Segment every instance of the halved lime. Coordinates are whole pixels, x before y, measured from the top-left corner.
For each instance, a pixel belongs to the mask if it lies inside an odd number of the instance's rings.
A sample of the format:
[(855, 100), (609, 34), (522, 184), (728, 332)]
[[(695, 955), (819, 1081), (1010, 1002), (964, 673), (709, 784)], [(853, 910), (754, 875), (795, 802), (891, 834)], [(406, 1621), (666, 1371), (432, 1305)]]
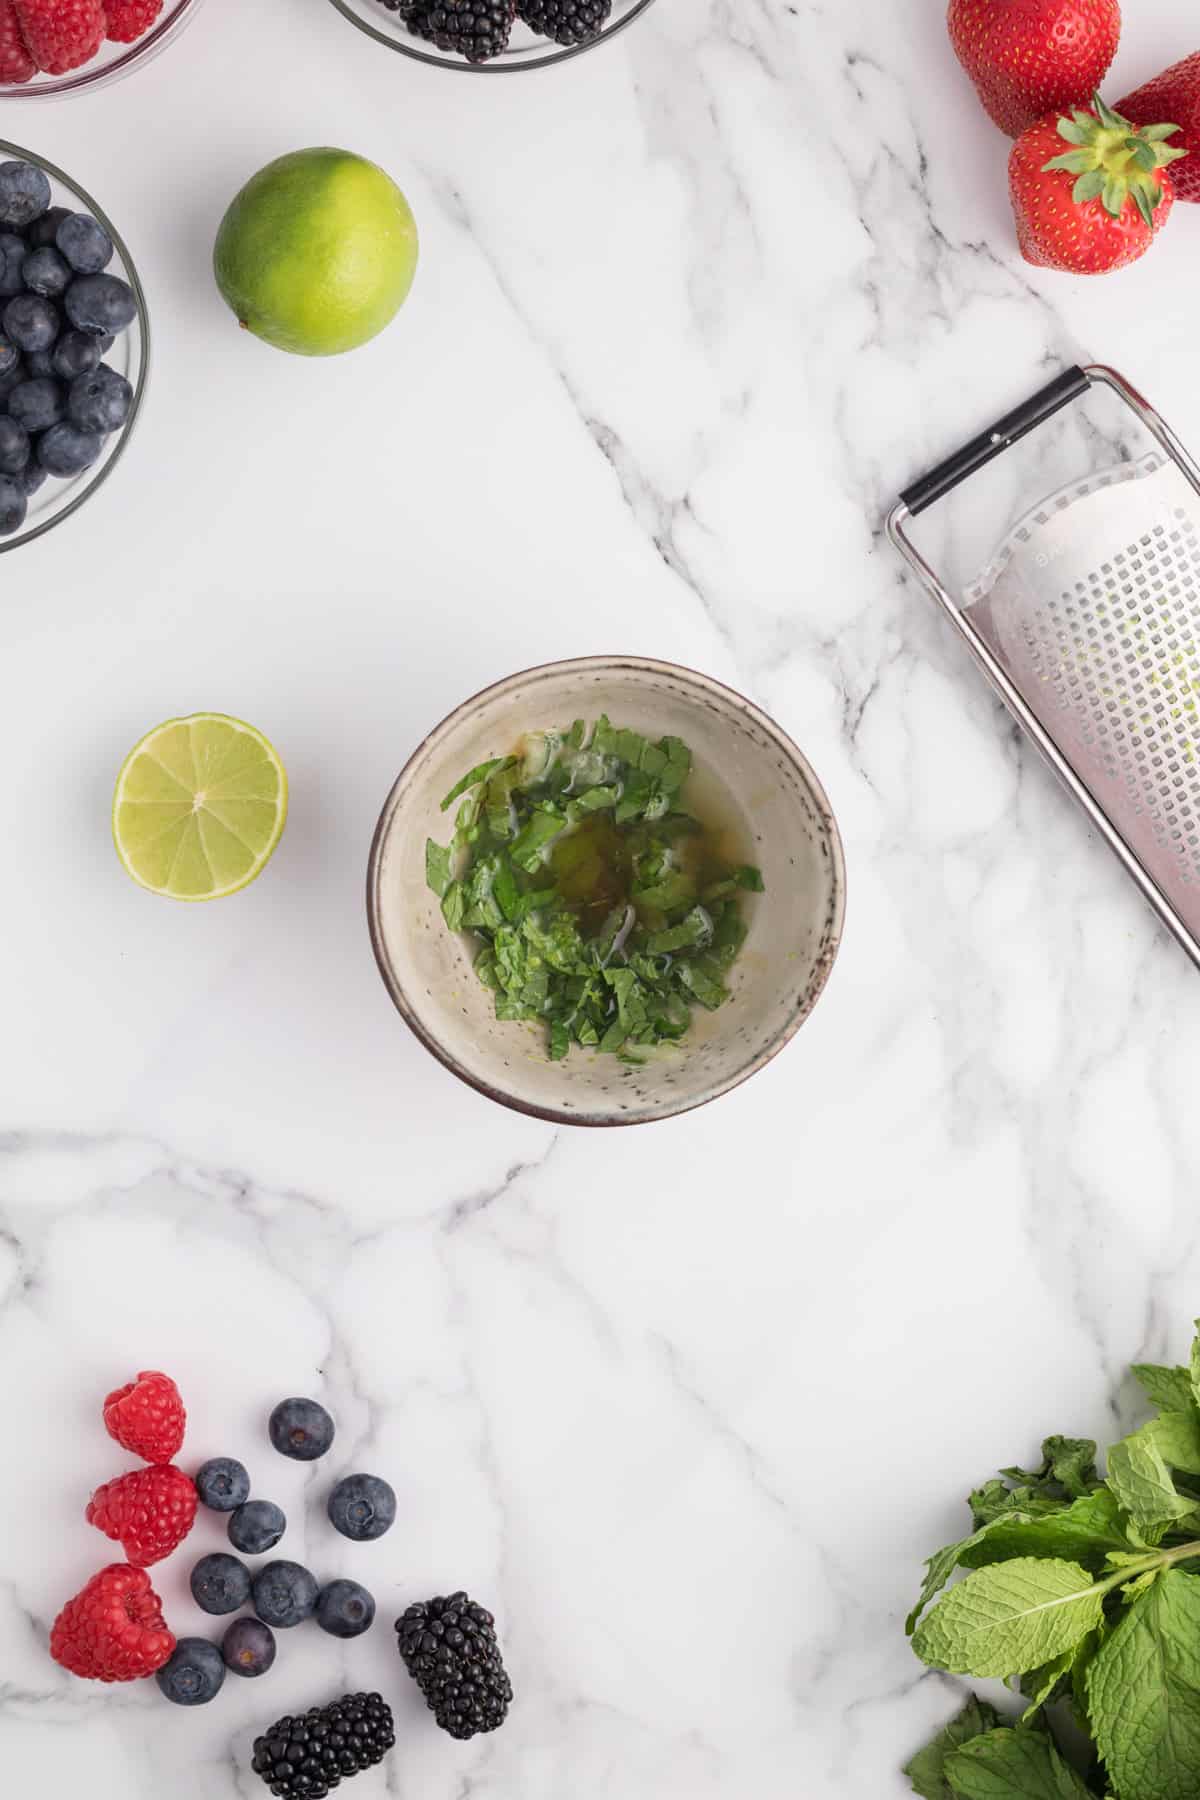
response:
[(113, 805), (113, 834), (118, 855), (130, 876), (149, 891), (184, 901), (200, 901), (227, 896), (244, 888), (260, 874), (279, 842), (286, 821), (288, 797), (286, 771), (268, 739), (248, 725), (224, 714), (202, 713), (164, 722), (149, 733), (131, 750), (118, 776)]

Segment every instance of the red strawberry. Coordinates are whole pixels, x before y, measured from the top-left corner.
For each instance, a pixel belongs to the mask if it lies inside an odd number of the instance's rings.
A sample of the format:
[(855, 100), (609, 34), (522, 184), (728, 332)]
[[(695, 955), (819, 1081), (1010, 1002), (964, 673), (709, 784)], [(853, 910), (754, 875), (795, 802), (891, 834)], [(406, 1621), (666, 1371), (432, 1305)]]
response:
[[(1137, 130), (1096, 96), (1091, 110), (1047, 117), (1018, 138), (1010, 157), (1010, 189), (1022, 254), (1031, 264), (1083, 274), (1101, 274), (1124, 266), (1143, 256), (1170, 213), (1174, 188), (1165, 167), (1184, 153), (1166, 144), (1178, 127), (1168, 124)], [(1063, 140), (1072, 148), (1062, 154)]]
[(12, 0), (24, 39), (39, 69), (53, 75), (67, 73), (87, 62), (95, 55), (106, 36), (106, 19), (102, 0)]
[(116, 1563), (100, 1571), (60, 1612), (51, 1631), (50, 1650), (54, 1660), (77, 1676), (107, 1682), (130, 1681), (154, 1674), (172, 1656), (177, 1641), (164, 1622), (160, 1602), (145, 1571)]
[(1102, 83), (1118, 48), (1121, 25), (1119, 0), (950, 0), (948, 22), (952, 45), (993, 121), (1010, 136), (1016, 137), (1050, 111), (1086, 101)]
[(0, 85), (13, 85), (29, 81), (37, 71), (37, 66), (22, 37), (12, 0), (0, 0)]
[(1200, 202), (1200, 51), (1175, 65), (1136, 91), (1118, 105), (1118, 111), (1139, 126), (1160, 117), (1178, 121), (1181, 127), (1178, 145), (1189, 152), (1189, 161), (1173, 174), (1176, 197), (1182, 201)]
[(161, 13), (164, 0), (104, 0), (108, 28), (107, 35), (112, 42), (132, 43), (145, 34)]
[(195, 1519), (197, 1496), (194, 1482), (173, 1465), (133, 1471), (96, 1489), (86, 1511), (87, 1520), (111, 1538), (121, 1543), (130, 1564), (146, 1567), (170, 1555), (189, 1534)]
[(186, 1412), (176, 1384), (168, 1376), (156, 1371), (142, 1371), (136, 1380), (109, 1394), (104, 1404), (104, 1421), (109, 1434), (126, 1450), (151, 1464), (170, 1463), (178, 1455), (184, 1440)]

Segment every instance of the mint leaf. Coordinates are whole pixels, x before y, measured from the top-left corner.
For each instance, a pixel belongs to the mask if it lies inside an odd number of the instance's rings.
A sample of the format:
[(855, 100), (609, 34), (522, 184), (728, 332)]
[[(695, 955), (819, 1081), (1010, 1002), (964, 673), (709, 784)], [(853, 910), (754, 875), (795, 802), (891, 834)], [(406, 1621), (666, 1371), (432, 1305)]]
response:
[(948, 1722), (931, 1742), (911, 1759), (904, 1770), (915, 1792), (925, 1800), (952, 1800), (952, 1793), (945, 1776), (946, 1759), (951, 1752), (1000, 1724), (1001, 1716), (991, 1705), (972, 1696), (958, 1714)]
[(1097, 1444), (1092, 1440), (1070, 1438), (1056, 1435), (1043, 1440), (1043, 1462), (1040, 1469), (1031, 1472), (1016, 1468), (1002, 1470), (1001, 1474), (1013, 1481), (1027, 1486), (1042, 1498), (1072, 1500), (1096, 1489), (1101, 1483), (1096, 1467)]
[(960, 1800), (1094, 1800), (1094, 1796), (1076, 1772), (1061, 1757), (1049, 1736), (1037, 1731), (1002, 1728), (976, 1737), (947, 1757), (946, 1773), (951, 1793)]
[(1200, 1578), (1171, 1569), (1129, 1607), (1090, 1665), (1085, 1685), (1092, 1727), (1112, 1783), (1123, 1800), (1195, 1800), (1200, 1790)]
[(510, 757), (490, 759), (478, 765), (470, 771), (454, 786), (441, 803), (441, 809), (444, 813), (463, 794), (486, 779), (498, 769), (509, 766), (516, 760)]
[(1169, 1525), (1193, 1512), (1195, 1503), (1178, 1494), (1162, 1456), (1151, 1442), (1136, 1434), (1114, 1446), (1108, 1456), (1108, 1485), (1139, 1531), (1148, 1543), (1157, 1543)]
[(995, 1521), (984, 1526), (966, 1538), (942, 1548), (926, 1561), (924, 1579), (918, 1599), (906, 1621), (906, 1632), (911, 1638), (916, 1628), (917, 1622), (927, 1606), (946, 1584), (955, 1568), (965, 1561), (966, 1553), (986, 1538), (1000, 1521)]
[(1171, 1367), (1149, 1364), (1134, 1364), (1131, 1371), (1154, 1405), (1164, 1411), (1185, 1412), (1197, 1406), (1189, 1370), (1177, 1366)]
[(1131, 1545), (1123, 1526), (1121, 1509), (1114, 1494), (1104, 1487), (1058, 1510), (1031, 1517), (1016, 1512), (998, 1515), (988, 1529), (966, 1543), (960, 1560), (965, 1567), (976, 1568), (1017, 1556), (1056, 1557), (1100, 1568), (1110, 1552), (1128, 1549)]
[(1021, 1676), (1020, 1691), (1030, 1701), (1022, 1717), (1022, 1724), (1030, 1720), (1057, 1692), (1073, 1671), (1076, 1660), (1089, 1640), (1090, 1634), (1077, 1644), (1049, 1662)]
[(1020, 1558), (975, 1572), (951, 1590), (921, 1622), (912, 1638), (915, 1652), (927, 1664), (955, 1673), (1001, 1678), (1031, 1670), (1064, 1653), (1098, 1625), (1103, 1613), (1104, 1586), (1097, 1586), (1088, 1571), (1069, 1561)]
[(1196, 1320), (1197, 1334), (1193, 1342), (1189, 1371), (1194, 1403), (1200, 1405), (1200, 1320)]
[(1200, 1474), (1200, 1411), (1192, 1407), (1185, 1411), (1166, 1410), (1143, 1427), (1137, 1436), (1150, 1443), (1169, 1467), (1186, 1473)]
[(428, 839), (426, 846), (426, 877), (427, 885), (439, 899), (443, 899), (452, 879), (452, 850), (437, 845), (432, 839)]

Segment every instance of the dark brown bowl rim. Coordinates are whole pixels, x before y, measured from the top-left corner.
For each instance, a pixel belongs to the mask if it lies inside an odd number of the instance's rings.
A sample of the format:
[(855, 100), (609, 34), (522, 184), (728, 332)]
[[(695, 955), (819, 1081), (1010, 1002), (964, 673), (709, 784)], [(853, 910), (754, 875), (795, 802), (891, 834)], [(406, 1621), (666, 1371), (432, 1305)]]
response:
[[(841, 834), (824, 788), (804, 753), (773, 718), (735, 688), (689, 666), (636, 655), (592, 655), (533, 665), (512, 673), (478, 690), (458, 705), (419, 741), (391, 786), (373, 834), (367, 869), (366, 902), (368, 929), (377, 967), (390, 998), (412, 1033), (444, 1068), (484, 1097), (515, 1112), (552, 1124), (591, 1129), (625, 1128), (666, 1121), (705, 1107), (733, 1092), (771, 1063), (791, 1042), (812, 1013), (825, 990), (842, 943), (846, 904), (846, 868)], [(645, 1117), (580, 1116), (561, 1108), (544, 1107), (498, 1088), (463, 1065), (424, 1027), (408, 1000), (384, 950), (378, 891), (383, 849), (397, 806), (399, 792), (415, 762), (465, 711), (515, 685), (560, 672), (602, 669), (614, 673), (633, 668), (658, 672), (711, 688), (748, 711), (777, 741), (801, 773), (827, 826), (834, 879), (833, 914), (829, 943), (802, 1005), (775, 1042), (738, 1076), (702, 1099), (690, 1100)]]

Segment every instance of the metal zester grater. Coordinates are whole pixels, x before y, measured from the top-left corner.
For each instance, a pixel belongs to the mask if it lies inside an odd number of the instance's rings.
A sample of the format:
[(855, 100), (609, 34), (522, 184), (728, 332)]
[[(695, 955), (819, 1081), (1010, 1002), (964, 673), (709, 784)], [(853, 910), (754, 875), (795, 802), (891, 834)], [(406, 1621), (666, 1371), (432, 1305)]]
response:
[[(1200, 967), (1200, 469), (1152, 407), (1115, 370), (1093, 366), (1071, 369), (904, 492), (887, 519), (889, 537), (940, 604), (986, 675), (1194, 963)], [(1110, 388), (1134, 411), (1162, 451), (1073, 482), (1037, 506), (1016, 526), (980, 578), (956, 600), (908, 537), (905, 524), (1098, 383)]]

